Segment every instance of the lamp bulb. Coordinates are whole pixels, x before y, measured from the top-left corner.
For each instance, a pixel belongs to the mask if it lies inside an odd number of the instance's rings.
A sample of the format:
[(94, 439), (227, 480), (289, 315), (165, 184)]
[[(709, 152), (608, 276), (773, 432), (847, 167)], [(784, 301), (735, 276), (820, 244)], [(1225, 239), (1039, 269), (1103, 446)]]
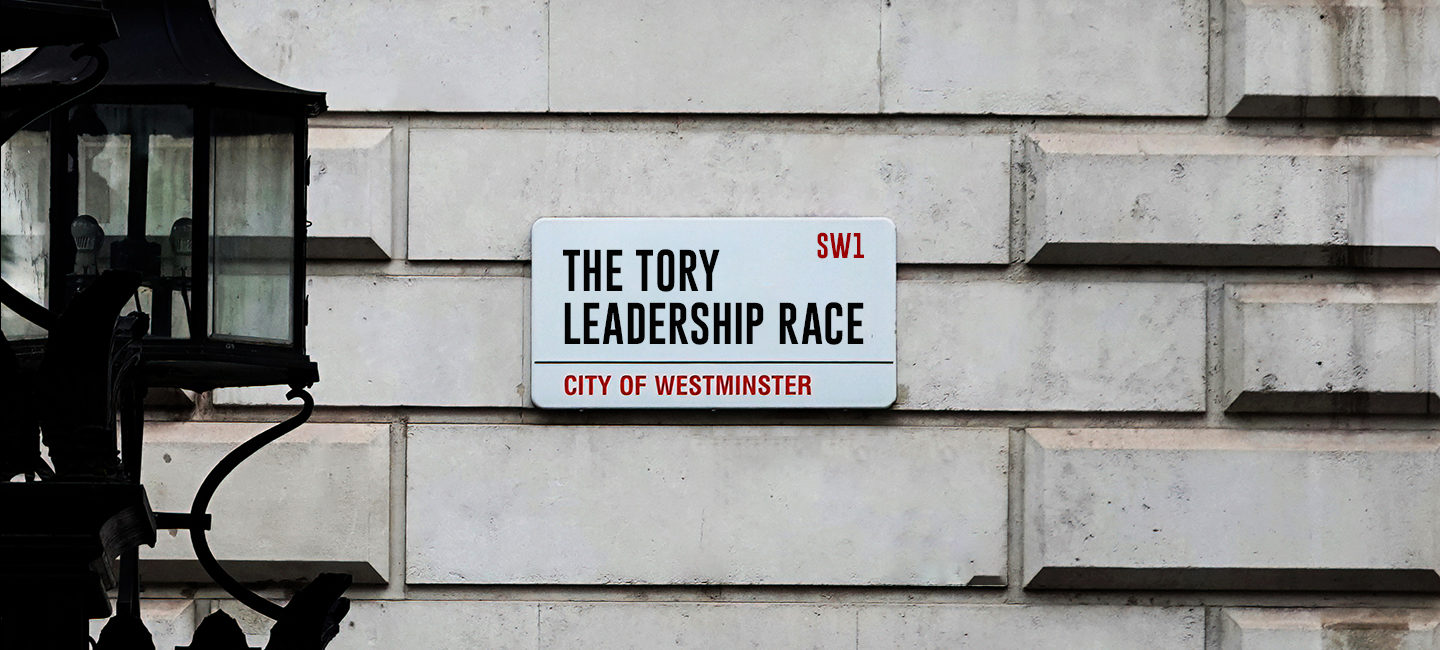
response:
[(104, 239), (105, 234), (98, 222), (92, 215), (82, 214), (73, 219), (70, 230), (77, 252), (86, 253), (92, 253), (98, 250)]
[(172, 226), (169, 236), (170, 245), (174, 253), (178, 256), (187, 257), (191, 254), (193, 245), (193, 227), (191, 218), (181, 218), (176, 220)]

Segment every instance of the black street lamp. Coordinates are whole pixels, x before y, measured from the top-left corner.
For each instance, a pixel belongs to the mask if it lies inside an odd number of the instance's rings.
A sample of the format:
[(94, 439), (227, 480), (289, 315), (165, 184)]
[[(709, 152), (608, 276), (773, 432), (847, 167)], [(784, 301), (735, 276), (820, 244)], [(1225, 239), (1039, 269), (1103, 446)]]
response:
[[(8, 142), (7, 184), (13, 184), (5, 214), (4, 276), (26, 279), (14, 287), (57, 313), (106, 269), (140, 274), (139, 310), (150, 315), (150, 331), (144, 342), (149, 385), (204, 390), (225, 386), (313, 383), (317, 375), (304, 350), (304, 288), (306, 120), (324, 109), (324, 94), (286, 87), (251, 70), (229, 49), (204, 0), (111, 0), (120, 38), (100, 46), (110, 64), (105, 79), (79, 102), (25, 127)], [(74, 61), (71, 46), (44, 46), (5, 74), (10, 86), (40, 85), (62, 80), (95, 63)], [(43, 345), (16, 345), (17, 355), (35, 354)]]
[[(273, 635), (325, 636), (288, 647), (323, 647), (344, 613), (346, 576), (321, 577), (310, 596), (283, 608), (250, 592), (222, 570), (206, 544), (207, 504), (222, 479), (244, 458), (307, 419), (314, 404), (306, 390), (319, 377), (305, 350), (306, 120), (324, 110), (324, 94), (287, 87), (248, 68), (226, 43), (205, 0), (106, 0), (103, 8), (94, 0), (3, 0), (7, 11), (23, 5), (47, 43), (3, 75), (0, 179), (0, 401), (0, 646), (9, 634), (36, 647), (77, 648), (72, 622), (109, 615), (104, 589), (119, 584), (119, 618), (138, 625), (137, 548), (154, 542), (155, 528), (189, 528), (202, 566), (240, 601), (279, 621)], [(236, 449), (206, 477), (190, 513), (152, 513), (140, 481), (144, 394), (149, 386), (192, 389), (287, 384), (304, 403), (302, 413)], [(43, 13), (64, 4), (92, 19), (108, 8), (119, 36), (102, 44), (103, 28), (68, 35)], [(37, 453), (41, 431), (55, 467), (52, 472)], [(42, 640), (41, 625), (56, 631)]]

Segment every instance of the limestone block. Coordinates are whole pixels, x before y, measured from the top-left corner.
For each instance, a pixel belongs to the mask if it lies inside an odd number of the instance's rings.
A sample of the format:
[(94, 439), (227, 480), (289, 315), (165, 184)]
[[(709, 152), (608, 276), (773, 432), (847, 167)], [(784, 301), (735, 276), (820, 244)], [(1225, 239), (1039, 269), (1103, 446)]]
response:
[[(350, 607), (338, 633), (325, 650), (394, 650), (401, 649), (538, 648), (537, 641), (537, 605), (533, 603), (417, 600), (394, 601), (356, 600), (352, 598)], [(269, 640), (269, 632), (274, 622), (249, 610), (235, 601), (223, 601), (219, 606), (238, 621), (251, 647), (263, 647)]]
[(1282, 432), (1214, 430), (1031, 430), (1025, 446), (1023, 561), (1026, 588), (1095, 589), (1214, 589), (1339, 591), (1440, 591), (1440, 434), (1433, 432)]
[(1440, 118), (1440, 0), (1226, 0), (1224, 19), (1224, 110), (1232, 117), (1265, 117)]
[(369, 0), (365, 2), (331, 2), (315, 0), (217, 0), (216, 19), (225, 37), (241, 58), (262, 74), (293, 86), (327, 92), (329, 109), (355, 111), (545, 111), (547, 106), (547, 21), (545, 0), (426, 0), (422, 11), (407, 0)]
[[(516, 277), (346, 276), (310, 276), (307, 280), (310, 303), (307, 349), (320, 368), (321, 381), (312, 389), (318, 404), (368, 406), (524, 406), (525, 279)], [(284, 388), (247, 388), (216, 391), (217, 405), (284, 404)]]
[(1440, 413), (1440, 333), (1437, 329), (1440, 289), (1435, 285), (1229, 285), (1223, 319), (1225, 399), (1229, 412)]
[(560, 584), (999, 585), (1006, 571), (1006, 430), (870, 427), (572, 427), (415, 424), (410, 427), (407, 467), (407, 582), (414, 584)]
[(1289, 609), (1227, 608), (1222, 611), (1219, 633), (1220, 639), (1219, 650), (1318, 650), (1336, 648), (1384, 648), (1392, 650), (1433, 650), (1440, 647), (1440, 610), (1390, 609)]
[(855, 610), (831, 605), (789, 604), (731, 604), (651, 603), (632, 603), (540, 604), (540, 648), (588, 650), (686, 648), (721, 650), (735, 648), (844, 648), (856, 646)]
[(883, 3), (882, 16), (882, 90), (885, 113), (981, 113), (1047, 115), (1205, 115), (1206, 108), (1208, 4), (1203, 0), (1104, 0), (1082, 3), (1059, 0), (908, 0)]
[[(169, 650), (179, 645), (188, 645), (192, 639), (197, 622), (195, 601), (182, 599), (152, 599), (146, 598), (141, 600), (141, 620), (151, 636), (154, 647), (158, 650)], [(88, 622), (90, 638), (98, 640), (103, 629), (110, 619), (93, 619)]]
[(1205, 397), (1205, 287), (1194, 283), (1051, 282), (1028, 284), (994, 281), (953, 282), (907, 281), (898, 284), (897, 408), (919, 410), (1045, 411), (1202, 411)]
[(409, 256), (413, 259), (528, 259), (530, 225), (540, 217), (717, 216), (879, 216), (892, 218), (898, 231), (898, 260), (903, 263), (1008, 263), (1009, 176), (1010, 146), (1006, 136), (885, 135), (711, 130), (694, 127), (676, 131), (475, 130), (415, 129), (411, 134)]
[(307, 256), (312, 259), (388, 259), (394, 256), (392, 241), (392, 141), (390, 128), (313, 128), (309, 130), (310, 182), (308, 189), (308, 218), (311, 223), (307, 235)]
[(549, 3), (550, 37), (550, 107), (553, 111), (828, 113), (876, 112), (879, 107), (878, 64), (879, 16), (875, 0), (711, 0), (701, 3), (684, 0), (639, 0), (623, 2), (588, 2), (584, 0), (553, 0)]
[(1085, 134), (1081, 135), (1034, 135), (1026, 141), (1026, 188), (1027, 252), (1030, 263), (1264, 266), (1440, 267), (1440, 138), (1271, 138), (1173, 135), (1131, 136)]
[(859, 607), (857, 647), (861, 650), (876, 650), (892, 648), (934, 648), (987, 650), (1001, 648), (1103, 648), (1107, 650), (1146, 650), (1164, 648), (1168, 650), (1199, 650), (1204, 647), (1204, 613), (1202, 608), (1169, 607), (964, 605), (905, 605)]
[[(242, 581), (311, 579), (321, 571), (351, 572), (358, 582), (382, 582), (387, 579), (389, 551), (389, 426), (381, 424), (308, 424), (268, 445), (243, 463), (220, 486), (208, 507), (214, 523), (206, 539), (227, 570)], [(142, 473), (151, 505), (157, 511), (188, 512), (201, 481), (224, 455), (267, 428), (269, 423), (153, 422), (146, 424)], [(146, 582), (210, 581), (194, 558), (188, 531), (161, 531), (155, 548), (141, 547), (141, 570)]]

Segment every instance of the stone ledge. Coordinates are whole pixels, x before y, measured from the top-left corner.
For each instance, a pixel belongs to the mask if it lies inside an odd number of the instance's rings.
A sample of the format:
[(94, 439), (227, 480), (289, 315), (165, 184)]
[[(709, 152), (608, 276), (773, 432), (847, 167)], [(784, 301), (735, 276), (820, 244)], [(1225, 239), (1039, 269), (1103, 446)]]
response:
[(380, 237), (366, 235), (342, 236), (316, 236), (307, 238), (307, 260), (387, 260), (392, 258), (392, 254), (379, 243)]
[(1025, 585), (1027, 589), (1083, 590), (1088, 589), (1150, 590), (1286, 591), (1332, 592), (1336, 591), (1440, 593), (1440, 570), (1425, 569), (1201, 568), (1146, 568), (1097, 566), (1081, 568), (1045, 567), (1036, 572)]
[(1360, 390), (1339, 392), (1331, 391), (1320, 391), (1314, 392), (1265, 390), (1242, 390), (1225, 409), (1230, 413), (1325, 413), (1348, 414), (1440, 414), (1440, 397), (1434, 390), (1413, 392), (1395, 392)]
[(1291, 117), (1299, 119), (1373, 119), (1428, 120), (1440, 118), (1440, 96), (1384, 96), (1372, 97), (1351, 95), (1340, 97), (1247, 94), (1236, 102), (1226, 115), (1231, 118), (1249, 118), (1272, 119), (1279, 117)]
[(307, 202), (310, 225), (307, 234), (306, 251), (308, 259), (388, 259), (392, 258), (392, 137), (390, 128), (347, 128), (315, 127), (309, 131), (310, 179)]
[(1224, 9), (1223, 59), (1223, 110), (1232, 118), (1432, 119), (1440, 116), (1440, 38), (1440, 3), (1435, 0), (1406, 0), (1398, 3), (1357, 0), (1225, 0)]
[[(209, 508), (214, 523), (206, 538), (221, 564), (240, 579), (260, 582), (310, 579), (320, 572), (336, 570), (353, 574), (358, 582), (384, 583), (389, 575), (390, 467), (389, 425), (377, 424), (336, 424), (310, 423), (270, 444), (239, 466), (219, 487)], [(154, 510), (187, 513), (201, 481), (223, 456), (266, 428), (272, 423), (152, 422), (146, 425), (142, 475)], [(141, 547), (140, 564), (145, 580), (165, 582), (210, 582), (194, 555), (188, 531), (161, 530), (155, 548)]]
[(1044, 242), (1028, 261), (1032, 265), (1091, 265), (1231, 267), (1266, 266), (1395, 268), (1440, 268), (1440, 246), (1358, 246), (1319, 244), (1205, 244), (1094, 242), (1051, 242)]
[[(349, 573), (357, 584), (383, 584), (387, 581), (383, 574), (387, 568), (365, 560), (347, 561), (309, 560), (229, 560), (222, 557), (220, 562), (225, 571), (238, 580), (247, 584), (299, 583), (312, 580), (322, 572)], [(141, 580), (148, 584), (165, 583), (210, 584), (212, 579), (195, 559), (147, 559), (142, 560), (140, 568)], [(175, 543), (189, 548), (190, 543), (188, 532), (179, 532)], [(215, 535), (208, 535), (207, 539), (213, 542)], [(169, 534), (162, 530), (161, 535)]]
[(1224, 396), (1228, 412), (1355, 413), (1440, 414), (1440, 333), (1435, 332), (1440, 316), (1440, 288), (1429, 285), (1230, 285), (1222, 315)]
[(1440, 592), (1440, 525), (1431, 509), (1414, 505), (1440, 503), (1440, 434), (1433, 432), (1374, 432), (1356, 433), (1186, 430), (1033, 429), (1026, 432), (1023, 565), (1027, 589), (1183, 589)]
[(1024, 192), (1028, 261), (1033, 264), (1183, 265), (1194, 266), (1316, 266), (1440, 268), (1440, 138), (1327, 138), (1164, 135), (1040, 134), (1026, 138)]

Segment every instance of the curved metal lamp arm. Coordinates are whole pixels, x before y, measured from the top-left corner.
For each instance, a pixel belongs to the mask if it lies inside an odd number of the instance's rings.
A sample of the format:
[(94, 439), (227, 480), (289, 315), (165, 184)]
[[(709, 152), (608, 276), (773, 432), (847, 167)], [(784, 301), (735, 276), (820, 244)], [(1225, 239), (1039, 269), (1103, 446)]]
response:
[(84, 56), (96, 60), (96, 67), (87, 74), (57, 86), (54, 92), (38, 98), (35, 104), (27, 107), (23, 106), (0, 122), (0, 142), (6, 141), (30, 123), (81, 98), (99, 85), (109, 70), (109, 60), (104, 50), (95, 43), (81, 45), (71, 52), (71, 59), (78, 60)]
[[(307, 390), (293, 386), (287, 394), (287, 399), (300, 398), (304, 403), (300, 413), (255, 436), (227, 454), (207, 475), (198, 490), (192, 505), (190, 513), (193, 521), (202, 521), (209, 502), (219, 485), (237, 466), (265, 445), (292, 431), (308, 420), (314, 409), (314, 399)], [(201, 565), (217, 584), (243, 604), (272, 619), (278, 620), (285, 608), (253, 592), (227, 573), (219, 564), (208, 545), (203, 527), (197, 526), (190, 529), (192, 544)]]

